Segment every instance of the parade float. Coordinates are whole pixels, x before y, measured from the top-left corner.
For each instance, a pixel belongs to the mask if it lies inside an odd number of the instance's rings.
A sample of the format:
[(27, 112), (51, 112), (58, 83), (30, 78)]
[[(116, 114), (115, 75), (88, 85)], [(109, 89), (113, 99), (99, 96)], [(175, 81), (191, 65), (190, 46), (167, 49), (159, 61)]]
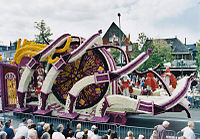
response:
[[(1, 77), (1, 85), (2, 107), (3, 111), (8, 110), (12, 111), (44, 115), (49, 115), (63, 118), (84, 120), (100, 122), (109, 122), (113, 123), (126, 124), (126, 119), (127, 115), (142, 114), (151, 114), (152, 116), (169, 111), (178, 112), (185, 110), (189, 118), (190, 114), (188, 110), (189, 103), (185, 97), (187, 91), (190, 85), (190, 77), (185, 77), (179, 80), (175, 89), (168, 85), (166, 83), (159, 74), (155, 71), (157, 67), (148, 69), (147, 71), (139, 72), (136, 69), (147, 60), (152, 52), (151, 50), (142, 53), (132, 61), (129, 62), (127, 55), (121, 48), (110, 45), (103, 45), (101, 35), (100, 37), (101, 31), (86, 39), (68, 34), (64, 34), (49, 45), (39, 44), (25, 40), (21, 45), (21, 40), (18, 41), (16, 52), (13, 61), (9, 64), (0, 63)], [(153, 90), (153, 93), (148, 93), (148, 95), (144, 95), (144, 90), (132, 87), (130, 92), (133, 97), (126, 95), (122, 95), (121, 88), (119, 84), (119, 80), (124, 77), (133, 72), (139, 75), (149, 74), (146, 85)], [(126, 60), (127, 64), (120, 69), (117, 69), (115, 61), (107, 49), (115, 48), (122, 52)], [(156, 89), (155, 81), (152, 79), (154, 76), (158, 78), (163, 85), (163, 89)], [(130, 85), (123, 88), (130, 88)]]

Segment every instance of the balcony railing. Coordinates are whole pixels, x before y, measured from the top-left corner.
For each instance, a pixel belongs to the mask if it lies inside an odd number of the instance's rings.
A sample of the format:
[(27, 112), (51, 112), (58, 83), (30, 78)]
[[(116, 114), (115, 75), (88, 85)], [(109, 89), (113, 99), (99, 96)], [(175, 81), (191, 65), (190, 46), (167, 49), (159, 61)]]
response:
[(175, 60), (172, 62), (172, 66), (177, 67), (195, 67), (193, 68), (198, 67), (196, 65), (196, 61), (194, 60)]

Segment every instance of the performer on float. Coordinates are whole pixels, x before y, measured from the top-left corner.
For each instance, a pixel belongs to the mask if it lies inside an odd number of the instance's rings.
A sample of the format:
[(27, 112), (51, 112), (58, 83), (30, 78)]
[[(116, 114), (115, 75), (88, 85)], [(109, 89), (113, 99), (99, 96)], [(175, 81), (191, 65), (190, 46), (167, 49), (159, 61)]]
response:
[(161, 75), (165, 80), (167, 85), (170, 86), (168, 85), (172, 85), (172, 86), (175, 90), (177, 83), (176, 77), (170, 72), (171, 63), (165, 63), (164, 66), (166, 67), (166, 71)]
[(129, 78), (126, 74), (126, 76), (124, 76), (121, 87), (120, 87), (122, 90), (124, 96), (129, 96), (131, 95), (129, 94), (133, 92), (131, 83)]
[(39, 67), (37, 71), (37, 85), (35, 89), (35, 95), (38, 96), (38, 101), (39, 105), (37, 106), (39, 106), (38, 108), (39, 110), (42, 104), (41, 95), (40, 90), (41, 90), (44, 79), (43, 77), (44, 75), (44, 69), (41, 67)]
[(156, 89), (157, 88), (159, 87), (156, 80), (155, 81), (154, 74), (153, 73), (149, 73), (148, 72), (147, 77), (145, 81), (144, 85), (147, 86), (147, 95), (151, 95), (153, 91), (154, 92)]

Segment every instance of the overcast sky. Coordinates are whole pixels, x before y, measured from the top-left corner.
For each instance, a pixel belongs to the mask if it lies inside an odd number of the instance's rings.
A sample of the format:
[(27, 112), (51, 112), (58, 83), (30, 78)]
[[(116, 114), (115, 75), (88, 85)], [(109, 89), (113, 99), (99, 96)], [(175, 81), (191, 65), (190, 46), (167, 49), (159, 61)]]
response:
[(119, 19), (117, 15), (120, 11), (121, 15), (121, 27), (125, 34), (130, 33), (132, 42), (136, 42), (139, 33), (144, 32), (148, 37), (157, 38), (172, 38), (176, 36), (183, 42), (185, 37), (187, 38), (187, 43), (194, 43), (200, 40), (200, 0), (98, 0), (100, 1), (94, 0), (0, 0), (0, 42), (6, 44), (10, 41), (14, 41), (19, 38), (33, 40), (34, 36), (37, 32), (34, 26), (35, 21), (39, 22), (43, 19), (50, 28), (53, 34), (52, 39), (55, 39), (65, 33), (69, 33), (73, 35), (78, 35), (87, 38), (95, 33), (100, 29), (104, 30), (102, 36), (103, 36), (113, 21), (114, 22), (119, 25)]

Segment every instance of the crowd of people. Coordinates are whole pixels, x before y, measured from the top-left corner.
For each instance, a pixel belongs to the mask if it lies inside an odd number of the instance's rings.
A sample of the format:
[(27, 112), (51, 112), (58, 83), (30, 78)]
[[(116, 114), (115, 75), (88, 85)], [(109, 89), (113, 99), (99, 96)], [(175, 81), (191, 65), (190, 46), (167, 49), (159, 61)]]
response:
[(188, 91), (187, 96), (186, 96), (189, 101), (190, 101), (192, 109), (193, 108), (200, 108), (200, 79), (198, 78), (193, 78), (191, 82), (190, 90)]
[[(12, 119), (8, 119), (4, 125), (1, 121), (0, 124), (0, 139), (120, 139), (119, 135), (116, 131), (109, 129), (108, 129), (104, 135), (100, 136), (98, 127), (96, 125), (92, 125), (90, 129), (86, 129), (82, 130), (82, 126), (79, 122), (76, 127), (76, 131), (71, 128), (69, 123), (65, 128), (63, 124), (59, 124), (54, 130), (54, 125), (49, 123), (41, 122), (40, 122), (37, 127), (36, 124), (30, 119), (26, 120), (26, 118), (22, 118), (22, 123), (20, 123), (16, 129), (13, 126), (13, 121)], [(160, 125), (155, 126), (152, 134), (150, 138), (151, 139), (166, 139), (167, 135), (167, 133), (166, 128), (171, 124), (167, 121), (165, 121)], [(181, 139), (195, 139), (195, 135), (193, 131), (194, 127), (194, 123), (192, 122), (188, 122), (188, 126), (182, 129), (181, 132), (183, 132), (183, 136), (181, 136)], [(127, 135), (128, 136), (124, 138), (126, 139), (146, 139), (146, 137), (145, 136), (141, 134), (137, 137), (135, 137), (133, 132), (128, 130)]]

